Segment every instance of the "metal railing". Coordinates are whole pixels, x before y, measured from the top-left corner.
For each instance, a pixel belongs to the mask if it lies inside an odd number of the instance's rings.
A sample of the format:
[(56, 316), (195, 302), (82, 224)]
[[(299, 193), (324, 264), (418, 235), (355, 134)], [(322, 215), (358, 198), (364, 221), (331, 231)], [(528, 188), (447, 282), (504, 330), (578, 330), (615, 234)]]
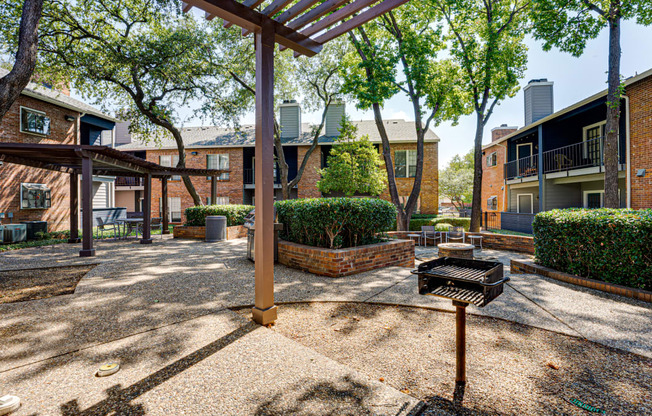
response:
[(539, 160), (538, 155), (532, 155), (527, 157), (512, 161), (504, 164), (504, 176), (506, 180), (517, 178), (523, 178), (538, 175)]
[(482, 215), (483, 224), (482, 225), (485, 230), (501, 230), (501, 220), (499, 212), (490, 212), (484, 211)]
[(135, 177), (116, 177), (116, 180), (115, 185), (118, 186), (143, 186), (143, 178)]
[[(246, 185), (250, 185), (255, 184), (255, 170), (253, 169), (244, 169), (243, 172), (243, 183)], [(274, 174), (275, 172), (274, 183), (276, 184), (280, 184), (280, 179), (279, 175), (276, 175), (277, 171), (275, 169)], [(291, 177), (287, 180), (292, 180), (293, 178)]]
[(575, 169), (600, 166), (603, 164), (603, 155), (604, 137), (597, 138), (547, 151), (543, 153), (543, 163), (544, 173), (558, 172)]

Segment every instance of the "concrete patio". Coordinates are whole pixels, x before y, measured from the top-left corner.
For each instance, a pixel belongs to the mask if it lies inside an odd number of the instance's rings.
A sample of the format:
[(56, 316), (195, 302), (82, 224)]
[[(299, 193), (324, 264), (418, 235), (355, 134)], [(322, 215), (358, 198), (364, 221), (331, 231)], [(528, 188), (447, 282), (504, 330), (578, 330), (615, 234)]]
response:
[[(214, 244), (164, 237), (145, 247), (136, 241), (98, 241), (96, 259), (77, 258), (78, 245), (63, 245), (10, 252), (0, 255), (0, 270), (87, 263), (99, 263), (79, 284), (74, 294), (26, 302), (0, 305), (0, 393), (19, 395), (25, 404), (15, 415), (100, 415), (123, 409), (117, 414), (265, 414), (270, 407), (300, 414), (409, 414), (420, 409), (419, 401), (327, 358), (264, 327), (259, 327), (228, 309), (253, 303), (254, 267), (245, 257), (245, 240), (235, 240)], [(572, 286), (532, 275), (514, 275), (500, 298), (483, 309), (471, 307), (469, 313), (492, 316), (587, 339), (652, 358), (652, 307), (648, 304)], [(416, 294), (416, 278), (405, 268), (390, 268), (337, 279), (320, 277), (277, 265), (276, 270), (276, 302), (337, 301), (399, 304), (453, 310), (450, 301)], [(109, 378), (98, 378), (93, 375), (101, 364), (118, 360), (123, 370)], [(485, 250), (476, 252), (476, 257), (497, 259), (507, 264), (512, 257), (528, 257), (513, 253)], [(426, 259), (437, 255), (433, 249), (417, 248), (417, 258)]]

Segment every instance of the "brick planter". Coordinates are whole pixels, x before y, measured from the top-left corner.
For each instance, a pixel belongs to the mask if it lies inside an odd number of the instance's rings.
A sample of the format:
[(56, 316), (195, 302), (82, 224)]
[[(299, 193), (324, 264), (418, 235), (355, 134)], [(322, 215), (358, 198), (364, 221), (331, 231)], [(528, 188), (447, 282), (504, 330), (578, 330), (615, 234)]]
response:
[[(205, 226), (184, 226), (180, 225), (173, 228), (173, 237), (183, 239), (205, 239)], [(242, 238), (246, 237), (246, 233), (247, 231), (245, 227), (241, 225), (227, 227), (227, 240)]]
[[(534, 246), (533, 237), (522, 236), (490, 233), (489, 232), (471, 233), (467, 232), (466, 235), (479, 235), (483, 236), (482, 248), (487, 248), (499, 250), (505, 250), (534, 254)], [(386, 233), (391, 237), (407, 239), (407, 235), (417, 233), (414, 231), (410, 232), (396, 231)], [(433, 245), (433, 241), (429, 240), (427, 245)]]
[(364, 246), (335, 250), (309, 246), (280, 240), (278, 246), (279, 262), (289, 267), (295, 268), (319, 275), (331, 277), (340, 277), (391, 266), (397, 266), (411, 268), (415, 266), (414, 240), (396, 240)]

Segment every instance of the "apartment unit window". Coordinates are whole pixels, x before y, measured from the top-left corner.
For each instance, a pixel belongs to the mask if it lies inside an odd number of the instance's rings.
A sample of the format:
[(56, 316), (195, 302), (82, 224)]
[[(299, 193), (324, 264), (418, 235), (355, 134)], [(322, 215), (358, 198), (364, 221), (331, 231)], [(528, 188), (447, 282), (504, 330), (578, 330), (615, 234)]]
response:
[[(176, 167), (178, 163), (179, 157), (178, 155), (162, 155), (160, 156), (159, 157), (159, 163), (161, 166), (168, 167)], [(177, 180), (175, 181), (181, 180), (181, 176), (177, 175), (173, 175), (170, 179), (173, 180)]]
[(46, 209), (51, 207), (51, 191), (46, 185), (33, 183), (21, 183), (20, 193), (21, 205), (21, 209)]
[(490, 210), (497, 210), (497, 196), (491, 196), (487, 201), (487, 209)]
[(46, 116), (44, 112), (26, 108), (21, 106), (20, 111), (20, 131), (24, 133), (29, 133), (41, 135), (50, 135), (50, 118)]
[[(228, 205), (229, 203), (229, 197), (216, 197), (215, 203), (213, 204), (212, 205)], [(207, 205), (211, 205), (211, 199), (211, 197), (206, 197)]]
[(490, 154), (489, 154), (486, 159), (487, 167), (492, 167), (497, 165), (497, 154), (498, 153), (494, 152)]
[(394, 159), (395, 166), (395, 176), (401, 178), (412, 177), (416, 177), (416, 172), (417, 154), (416, 150), (398, 150), (394, 152), (395, 160)]
[[(208, 169), (229, 170), (229, 154), (207, 154), (207, 161), (206, 165)], [(227, 172), (221, 174), (216, 180), (229, 180), (229, 173)], [(210, 176), (206, 178), (209, 180), (212, 178)]]

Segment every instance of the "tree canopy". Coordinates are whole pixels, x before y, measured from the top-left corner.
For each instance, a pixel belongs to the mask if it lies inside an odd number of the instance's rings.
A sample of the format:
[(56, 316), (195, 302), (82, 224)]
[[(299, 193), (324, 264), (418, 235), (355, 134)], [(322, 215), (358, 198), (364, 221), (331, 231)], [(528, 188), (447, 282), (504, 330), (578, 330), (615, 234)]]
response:
[(439, 179), (439, 188), (440, 196), (450, 199), (452, 203), (458, 211), (466, 207), (464, 206), (471, 202), (473, 189), (474, 155), (474, 150), (472, 150), (462, 156), (456, 155), (452, 158), (447, 167), (441, 171)]

